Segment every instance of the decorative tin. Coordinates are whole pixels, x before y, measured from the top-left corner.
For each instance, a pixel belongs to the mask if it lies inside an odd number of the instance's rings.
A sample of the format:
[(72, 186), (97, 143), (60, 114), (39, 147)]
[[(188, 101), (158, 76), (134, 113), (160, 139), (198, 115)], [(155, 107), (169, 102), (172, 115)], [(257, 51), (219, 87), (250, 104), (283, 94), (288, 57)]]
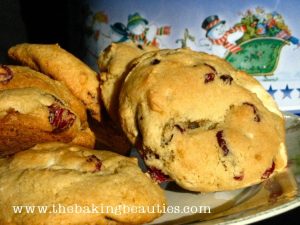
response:
[(164, 0), (113, 0), (109, 1), (101, 0), (90, 0), (85, 2), (87, 16), (85, 33), (87, 52), (86, 61), (97, 70), (96, 62), (98, 54), (112, 42), (120, 42), (133, 41), (140, 44), (152, 45), (162, 48), (172, 48), (189, 47), (196, 51), (202, 51), (220, 56), (237, 68), (245, 71), (259, 80), (269, 93), (275, 98), (281, 109), (285, 111), (300, 112), (300, 30), (299, 26), (300, 16), (300, 6), (297, 0), (236, 1), (232, 0), (223, 1), (213, 0), (174, 0), (170, 1)]

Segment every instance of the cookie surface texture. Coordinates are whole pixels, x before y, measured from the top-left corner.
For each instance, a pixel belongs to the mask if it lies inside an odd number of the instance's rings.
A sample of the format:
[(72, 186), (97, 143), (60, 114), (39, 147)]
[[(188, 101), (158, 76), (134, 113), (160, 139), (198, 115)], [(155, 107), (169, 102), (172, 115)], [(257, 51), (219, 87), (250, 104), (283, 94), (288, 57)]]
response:
[(101, 98), (104, 104), (106, 109), (113, 121), (117, 123), (119, 122), (118, 112), (119, 100), (119, 94), (121, 86), (130, 68), (128, 68), (131, 61), (145, 53), (150, 51), (157, 50), (155, 47), (144, 46), (136, 45), (132, 42), (124, 43), (113, 43), (100, 54), (98, 60), (98, 65), (100, 73), (101, 82), (100, 86), (101, 92)]
[(99, 93), (98, 95), (99, 87), (99, 83), (96, 72), (90, 68), (80, 60), (70, 53), (63, 49), (57, 44), (48, 45), (46, 44), (32, 44), (22, 43), (24, 44), (19, 44), (10, 48), (8, 52), (9, 56), (13, 59), (20, 62), (24, 65), (26, 65), (33, 69), (41, 72), (51, 77), (56, 80), (62, 81), (71, 91), (76, 97), (80, 99), (95, 119), (100, 120)]
[[(162, 189), (140, 170), (135, 158), (127, 158), (108, 151), (91, 150), (81, 147), (59, 143), (47, 143), (38, 145), (31, 149), (20, 152), (8, 158), (0, 159), (0, 223), (4, 225), (9, 224), (20, 225), (45, 224), (68, 225), (78, 225), (93, 224), (98, 225), (115, 224), (140, 224), (148, 222), (160, 216), (160, 213), (147, 213), (147, 207), (163, 206), (165, 199)], [(44, 206), (48, 210), (44, 213), (13, 213), (12, 206), (25, 206)], [(144, 213), (138, 213), (133, 207), (144, 207)], [(128, 213), (126, 207), (131, 207), (133, 212)]]
[(88, 126), (86, 113), (84, 105), (75, 97), (72, 94), (65, 85), (27, 67), (15, 66), (8, 66), (2, 65), (0, 69), (2, 74), (6, 73), (11, 74), (11, 78), (5, 82), (0, 82), (0, 145), (1, 155), (10, 154), (14, 152), (30, 148), (36, 144), (51, 141), (60, 141), (68, 143), (70, 142), (87, 147), (93, 147), (95, 140), (94, 135)]
[(195, 52), (188, 49), (179, 49), (177, 50), (163, 50), (147, 53), (133, 61), (135, 65), (126, 78), (120, 94), (120, 109), (121, 125), (131, 142), (138, 146), (147, 165), (167, 175), (183, 188), (193, 191), (207, 192), (229, 190), (241, 188), (261, 182), (286, 166), (287, 160), (285, 145), (285, 136), (284, 119), (271, 97), (254, 78), (240, 71), (235, 70), (229, 63), (217, 57), (203, 53)]

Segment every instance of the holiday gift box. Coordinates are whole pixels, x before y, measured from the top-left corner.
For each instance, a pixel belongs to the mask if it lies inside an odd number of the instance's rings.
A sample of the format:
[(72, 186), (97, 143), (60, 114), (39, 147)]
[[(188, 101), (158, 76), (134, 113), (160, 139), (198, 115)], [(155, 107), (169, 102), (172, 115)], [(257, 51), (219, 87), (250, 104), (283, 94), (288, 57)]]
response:
[(238, 69), (243, 70), (260, 81), (265, 88), (273, 97), (283, 111), (300, 112), (300, 29), (299, 25), (300, 17), (300, 6), (297, 0), (238, 1), (232, 0), (223, 1), (215, 0), (189, 0), (185, 1), (179, 0), (166, 1), (162, 0), (113, 0), (109, 1), (101, 0), (87, 0), (84, 7), (87, 19), (85, 24), (86, 62), (97, 70), (96, 61), (99, 53), (112, 42), (121, 42), (132, 41), (139, 44), (152, 45), (161, 48), (175, 48), (188, 47), (194, 50), (217, 55), (225, 59)]

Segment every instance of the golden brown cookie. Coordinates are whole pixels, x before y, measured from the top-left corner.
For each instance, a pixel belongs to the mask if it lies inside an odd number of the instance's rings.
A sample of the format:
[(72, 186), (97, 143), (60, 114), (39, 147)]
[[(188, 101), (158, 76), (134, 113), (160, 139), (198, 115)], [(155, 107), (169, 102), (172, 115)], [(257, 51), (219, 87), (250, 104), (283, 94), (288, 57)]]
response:
[(24, 65), (26, 65), (51, 77), (56, 80), (62, 81), (71, 91), (76, 97), (80, 99), (91, 113), (93, 117), (99, 121), (100, 119), (100, 110), (98, 93), (99, 83), (96, 73), (85, 64), (77, 58), (63, 49), (57, 44), (50, 45), (44, 44), (29, 44), (25, 43), (23, 44), (19, 44), (9, 49), (8, 53), (11, 58), (20, 62)]
[(53, 141), (69, 142), (88, 147), (93, 147), (95, 142), (95, 138), (88, 125), (85, 108), (81, 102), (75, 97), (71, 93), (62, 83), (53, 80), (46, 76), (27, 67), (0, 65), (0, 75), (10, 77), (9, 79), (1, 79), (0, 85), (0, 154), (4, 155), (29, 148), (38, 143)]
[[(164, 206), (166, 202), (163, 190), (141, 171), (137, 164), (137, 160), (133, 158), (127, 158), (111, 152), (92, 150), (77, 146), (58, 143), (47, 143), (38, 145), (31, 149), (16, 154), (10, 157), (0, 159), (0, 224), (5, 225), (9, 224), (20, 225), (44, 224), (67, 225), (80, 225), (93, 224), (97, 225), (138, 224), (149, 222), (160, 216), (156, 209)], [(13, 206), (43, 206), (47, 210), (43, 213), (39, 213), (37, 208), (33, 213), (14, 213)]]
[(119, 122), (118, 110), (119, 102), (119, 94), (121, 86), (125, 78), (127, 73), (130, 68), (128, 68), (129, 63), (134, 59), (149, 51), (157, 50), (157, 48), (153, 47), (137, 45), (131, 42), (126, 42), (122, 43), (113, 43), (108, 47), (99, 55), (98, 62), (100, 73), (101, 85), (100, 83), (101, 94), (101, 98), (108, 113), (114, 122), (118, 124)]
[(204, 192), (229, 190), (241, 188), (261, 182), (276, 172), (281, 170), (286, 166), (287, 158), (285, 147), (285, 136), (284, 119), (271, 97), (254, 78), (240, 71), (235, 70), (229, 63), (218, 57), (185, 49), (163, 50), (147, 53), (132, 62), (134, 66), (125, 79), (120, 95), (120, 114), (122, 128), (132, 143), (141, 145), (140, 150), (143, 157), (154, 177), (161, 179), (168, 176), (185, 189)]
[[(146, 52), (157, 49), (153, 47), (137, 45), (131, 42), (124, 43), (113, 43), (100, 54), (98, 60), (98, 64), (100, 72), (100, 85), (101, 99), (107, 112), (102, 112), (102, 119), (99, 124), (95, 121), (90, 124), (96, 136), (97, 143), (101, 145), (108, 146), (123, 155), (128, 153), (132, 146), (123, 132), (119, 125), (118, 109), (119, 105), (118, 99), (121, 86), (126, 76), (128, 68), (127, 67), (132, 60)], [(109, 117), (105, 115), (109, 113)]]

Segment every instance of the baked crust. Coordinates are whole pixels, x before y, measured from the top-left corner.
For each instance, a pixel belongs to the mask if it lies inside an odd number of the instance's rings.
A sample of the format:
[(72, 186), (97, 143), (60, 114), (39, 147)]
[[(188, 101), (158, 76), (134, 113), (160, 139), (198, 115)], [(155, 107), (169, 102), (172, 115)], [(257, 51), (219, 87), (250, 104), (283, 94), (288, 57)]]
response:
[(99, 83), (96, 72), (94, 71), (73, 55), (60, 47), (58, 44), (32, 44), (24, 43), (11, 47), (8, 52), (8, 53), (11, 58), (19, 62), (45, 74), (56, 80), (61, 81), (66, 85), (77, 98), (81, 100), (86, 107), (91, 113), (93, 117), (99, 121), (101, 117), (100, 112), (98, 88), (99, 90)]
[(93, 147), (95, 142), (95, 137), (88, 125), (85, 108), (81, 102), (75, 97), (71, 93), (62, 83), (53, 80), (46, 76), (27, 67), (15, 66), (3, 66), (12, 76), (10, 80), (6, 82), (0, 82), (0, 145), (1, 155), (11, 154), (18, 151), (26, 149), (33, 146), (38, 143), (54, 141), (70, 142), (88, 147)]
[(169, 176), (178, 184), (188, 190), (205, 192), (238, 189), (258, 183), (270, 176), (275, 171), (280, 171), (286, 166), (287, 160), (285, 145), (285, 136), (284, 119), (272, 98), (254, 78), (240, 71), (235, 70), (228, 62), (215, 56), (192, 51), (188, 49), (180, 49), (176, 50), (163, 50), (147, 53), (133, 61), (134, 66), (125, 79), (120, 94), (120, 114), (122, 127), (131, 142), (137, 145), (141, 142), (140, 150), (147, 165)]
[(123, 43), (113, 43), (104, 50), (99, 56), (98, 61), (98, 65), (100, 73), (100, 97), (103, 103), (105, 110), (102, 111), (102, 120), (99, 124), (95, 121), (91, 122), (91, 127), (96, 136), (96, 144), (107, 146), (121, 154), (127, 155), (132, 146), (123, 132), (120, 126), (118, 109), (119, 107), (119, 93), (123, 82), (130, 68), (128, 68), (131, 61), (145, 53), (153, 50), (157, 50), (157, 48), (153, 47), (137, 45), (132, 42), (125, 42)]
[[(77, 146), (58, 143), (47, 143), (37, 145), (33, 148), (16, 154), (10, 157), (0, 159), (0, 223), (4, 225), (10, 224), (19, 225), (46, 224), (69, 225), (74, 224), (78, 225), (91, 224), (99, 225), (106, 224), (140, 224), (149, 222), (160, 216), (160, 213), (152, 213), (152, 211), (143, 213), (131, 212), (117, 213), (112, 210), (108, 212), (101, 212), (101, 206), (115, 208), (119, 206), (138, 207), (162, 207), (165, 203), (165, 198), (162, 189), (156, 184), (145, 174), (140, 169), (137, 164), (137, 160), (133, 158), (127, 158), (111, 152), (106, 151), (92, 150)], [(12, 206), (48, 206), (48, 213), (13, 213)], [(90, 212), (92, 212), (92, 206), (98, 206), (98, 212), (89, 213), (76, 213), (74, 204), (81, 208), (90, 207)], [(74, 213), (58, 213), (58, 206), (60, 205), (64, 207), (73, 206)], [(53, 205), (57, 206), (56, 211), (49, 212), (53, 209)]]
[(132, 42), (125, 42), (123, 43), (113, 43), (104, 50), (99, 56), (98, 61), (98, 65), (100, 73), (100, 77), (101, 81), (100, 84), (101, 94), (101, 98), (108, 113), (112, 119), (116, 124), (119, 124), (119, 117), (118, 113), (119, 101), (119, 93), (123, 82), (130, 68), (128, 68), (131, 61), (145, 53), (151, 51), (158, 49), (154, 47), (137, 45)]

